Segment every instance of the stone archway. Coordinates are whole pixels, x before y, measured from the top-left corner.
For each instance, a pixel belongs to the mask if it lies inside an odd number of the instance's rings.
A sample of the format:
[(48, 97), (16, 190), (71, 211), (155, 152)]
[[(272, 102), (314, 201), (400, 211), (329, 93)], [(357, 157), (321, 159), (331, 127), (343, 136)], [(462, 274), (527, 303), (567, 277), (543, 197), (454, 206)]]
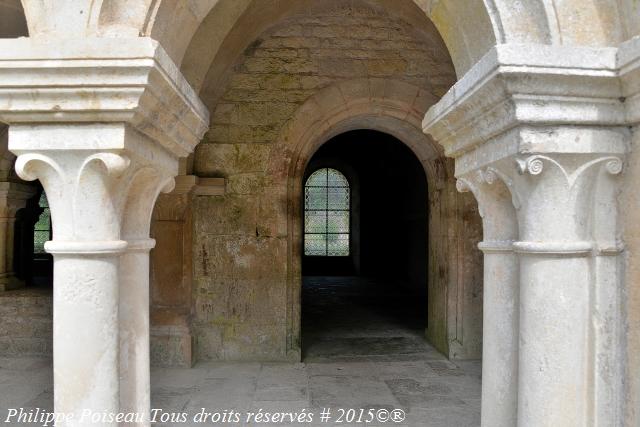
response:
[[(456, 194), (450, 162), (443, 158), (436, 144), (419, 131), (421, 112), (434, 98), (405, 83), (379, 79), (364, 79), (353, 81), (346, 81), (317, 93), (302, 106), (287, 123), (278, 139), (280, 147), (269, 163), (268, 175), (273, 177), (272, 193), (286, 196), (288, 249), (287, 310), (288, 350), (298, 354), (300, 329), (301, 243), (301, 210), (300, 199), (302, 179), (307, 163), (315, 151), (331, 137), (353, 129), (369, 129), (385, 132), (404, 142), (422, 163), (426, 172), (432, 212), (429, 222), (430, 249), (429, 260), (429, 329), (426, 335), (440, 351), (453, 358), (479, 358), (481, 349), (481, 328), (482, 306), (477, 299), (481, 292), (481, 263), (475, 245), (480, 237), (479, 221), (473, 221), (474, 200)], [(468, 234), (459, 234), (462, 229), (468, 230)], [(456, 312), (452, 317), (446, 313)]]
[[(637, 367), (638, 319), (630, 314), (637, 307), (637, 290), (631, 286), (637, 273), (633, 216), (617, 208), (615, 196), (624, 179), (624, 207), (637, 206), (632, 179), (638, 162), (627, 152), (631, 143), (637, 143), (637, 40), (620, 44), (638, 33), (638, 2), (593, 0), (581, 2), (532, 1), (515, 10), (508, 1), (418, 2), (438, 29), (453, 58), (460, 81), (428, 117), (424, 128), (452, 150), (461, 180), (460, 188), (489, 193), (488, 202), (517, 211), (519, 222), (518, 244), (506, 245), (528, 269), (518, 280), (530, 290), (533, 279), (549, 277), (575, 266), (576, 277), (563, 277), (547, 293), (538, 294), (537, 306), (550, 306), (569, 326), (559, 330), (567, 340), (552, 339), (536, 326), (548, 321), (526, 305), (529, 322), (523, 330), (534, 339), (522, 341), (526, 355), (520, 355), (518, 424), (534, 426), (538, 413), (548, 414), (544, 421), (569, 425), (598, 420), (605, 424), (626, 420), (637, 421), (638, 383), (632, 378), (624, 391), (632, 398), (626, 408), (619, 388), (625, 368), (631, 372)], [(216, 38), (216, 47), (221, 45), (249, 4), (227, 1), (193, 4), (174, 14), (169, 2), (139, 2), (129, 9), (130, 2), (65, 2), (24, 0), (31, 40), (3, 41), (1, 121), (11, 124), (10, 145), (22, 158), (19, 168), (24, 177), (48, 179), (53, 173), (42, 164), (62, 165), (67, 172), (88, 171), (92, 182), (120, 182), (122, 171), (140, 166), (114, 156), (112, 150), (130, 151), (143, 163), (172, 152), (170, 161), (153, 165), (173, 176), (177, 173), (176, 157), (186, 155), (200, 138), (208, 120), (207, 113), (178, 70), (192, 77), (189, 67), (202, 60), (199, 72), (207, 72), (215, 58), (199, 58), (195, 34), (208, 18), (230, 22)], [(76, 256), (82, 264), (99, 252), (111, 261), (123, 248), (119, 229), (122, 209), (112, 218), (98, 211), (99, 225), (117, 230), (96, 243), (83, 232), (83, 224), (72, 223), (73, 215), (62, 200), (53, 208), (66, 222), (64, 236), (70, 239), (50, 245), (63, 258)], [(597, 188), (598, 204), (587, 197), (561, 211), (575, 216), (558, 218), (544, 196), (564, 191), (564, 202), (577, 190)], [(97, 399), (109, 408), (119, 408), (115, 395), (119, 386), (113, 336), (109, 336), (108, 360), (105, 364), (111, 383)], [(485, 187), (495, 181), (499, 171), (508, 191), (533, 196), (530, 211)], [(51, 62), (66, 63), (84, 59), (89, 51), (91, 59), (82, 62), (82, 73), (72, 76), (51, 67)], [(95, 88), (113, 90), (116, 76), (121, 92), (131, 94), (128, 104)], [(58, 410), (80, 410), (76, 399), (89, 397), (90, 392), (61, 401)], [(120, 191), (107, 191), (105, 198), (116, 207), (126, 196)], [(53, 130), (59, 139), (74, 142), (63, 148), (42, 135)], [(114, 273), (106, 285), (112, 290), (129, 279)], [(68, 182), (67, 191), (89, 192), (85, 182)], [(99, 134), (104, 136), (88, 155), (85, 142)], [(589, 356), (575, 361), (569, 355), (577, 346)], [(174, 125), (186, 117), (192, 126), (177, 133)], [(578, 306), (584, 309), (568, 318), (563, 309)], [(65, 46), (54, 50), (42, 40), (48, 38)], [(555, 299), (556, 292), (568, 288), (576, 293)], [(565, 356), (554, 360), (548, 370), (547, 355), (554, 353)], [(159, 119), (167, 110), (176, 114), (166, 123)], [(606, 222), (606, 227), (591, 227), (594, 217)], [(232, 57), (247, 46), (240, 42), (228, 56)], [(22, 66), (21, 81), (15, 80), (15, 64)], [(57, 325), (71, 330), (78, 318)], [(81, 386), (97, 381), (94, 374), (88, 374)], [(94, 360), (86, 364), (91, 372), (101, 366)], [(73, 388), (65, 375), (58, 384)], [(624, 175), (622, 166), (629, 157), (629, 173)], [(65, 284), (64, 268), (55, 279)], [(623, 215), (624, 230), (618, 225), (617, 214)], [(633, 297), (626, 301), (619, 295), (625, 291)], [(231, 15), (224, 10), (240, 3)], [(78, 157), (86, 154), (87, 169)], [(555, 266), (547, 270), (536, 268), (543, 264)], [(78, 85), (87, 88), (78, 98)], [(169, 57), (158, 46), (157, 41), (169, 51)], [(149, 67), (140, 69), (141, 57)], [(52, 85), (42, 85), (44, 75)], [(114, 42), (111, 36), (127, 36)], [(630, 241), (623, 247), (621, 235)], [(482, 209), (489, 216), (493, 209)], [(525, 81), (536, 85), (517, 85)]]

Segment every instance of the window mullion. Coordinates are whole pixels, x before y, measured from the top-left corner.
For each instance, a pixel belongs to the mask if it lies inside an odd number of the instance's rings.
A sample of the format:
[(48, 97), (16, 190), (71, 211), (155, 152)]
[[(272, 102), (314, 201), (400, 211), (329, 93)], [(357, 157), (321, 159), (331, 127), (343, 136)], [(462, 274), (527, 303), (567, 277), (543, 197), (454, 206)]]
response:
[(329, 184), (328, 179), (329, 173), (328, 169), (326, 169), (325, 176), (326, 180), (325, 193), (325, 256), (329, 256), (328, 245), (329, 236), (328, 217), (328, 210), (329, 206), (328, 202)]

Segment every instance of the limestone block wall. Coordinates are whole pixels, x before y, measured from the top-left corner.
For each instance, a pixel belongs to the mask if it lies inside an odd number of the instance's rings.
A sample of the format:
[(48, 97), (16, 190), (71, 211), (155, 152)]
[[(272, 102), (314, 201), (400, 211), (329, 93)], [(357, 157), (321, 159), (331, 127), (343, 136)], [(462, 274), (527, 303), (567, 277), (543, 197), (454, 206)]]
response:
[[(287, 286), (299, 267), (292, 265), (292, 249), (288, 241), (292, 231), (288, 221), (292, 195), (287, 191), (286, 182), (296, 141), (279, 141), (282, 128), (309, 98), (319, 91), (348, 80), (371, 82), (400, 81), (422, 90), (425, 100), (418, 115), (425, 113), (429, 99), (437, 100), (455, 80), (453, 67), (445, 52), (434, 48), (431, 41), (402, 21), (395, 20), (377, 10), (342, 4), (323, 13), (292, 18), (269, 30), (248, 46), (231, 71), (226, 82), (218, 82), (219, 94), (210, 91), (205, 99), (212, 112), (211, 129), (196, 150), (194, 161), (194, 175), (227, 178), (226, 195), (198, 197), (193, 201), (194, 231), (194, 290), (193, 329), (198, 359), (270, 359), (297, 358), (299, 345), (296, 327), (291, 325), (300, 314), (288, 304), (297, 297)], [(269, 166), (282, 160), (278, 167), (268, 172)], [(446, 332), (440, 334), (446, 351)], [(417, 95), (413, 93), (407, 102), (410, 106)], [(440, 301), (446, 305), (446, 289)], [(442, 308), (442, 315), (446, 317), (447, 308)]]
[(0, 356), (43, 356), (50, 357), (52, 353), (52, 320), (53, 314), (51, 289), (44, 289), (25, 288), (25, 289), (0, 292)]

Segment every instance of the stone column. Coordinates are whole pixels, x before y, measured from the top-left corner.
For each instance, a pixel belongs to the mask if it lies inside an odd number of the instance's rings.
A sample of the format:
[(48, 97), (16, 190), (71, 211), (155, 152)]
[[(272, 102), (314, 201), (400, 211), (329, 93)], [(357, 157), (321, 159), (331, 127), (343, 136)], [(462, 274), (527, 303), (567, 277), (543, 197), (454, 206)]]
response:
[[(155, 245), (155, 241), (151, 239), (129, 239), (127, 249), (121, 258), (120, 320), (120, 409), (125, 412), (135, 412), (139, 414), (145, 414), (145, 419), (149, 418), (150, 400), (149, 300), (149, 252)], [(145, 422), (131, 425), (147, 425)]]
[[(149, 386), (148, 251), (154, 245), (148, 234), (153, 205), (160, 191), (170, 189), (172, 180), (178, 171), (178, 159), (191, 152), (205, 131), (208, 123), (208, 112), (163, 50), (155, 41), (140, 36), (130, 39), (67, 40), (54, 49), (30, 39), (0, 40), (0, 120), (9, 124), (9, 149), (17, 155), (16, 170), (22, 179), (41, 181), (50, 203), (54, 239), (44, 247), (54, 255), (54, 411), (73, 415), (73, 419), (56, 425), (63, 426), (99, 425), (115, 427), (119, 423), (107, 416), (134, 410), (144, 417), (131, 425), (149, 426)], [(98, 419), (86, 418), (87, 412)]]
[(606, 153), (564, 153), (551, 155), (536, 154), (518, 159), (519, 176), (515, 178), (516, 188), (523, 202), (518, 212), (520, 227), (520, 240), (513, 245), (519, 254), (521, 295), (520, 314), (519, 383), (518, 426), (582, 426), (590, 424), (591, 377), (587, 374), (592, 368), (593, 358), (591, 321), (593, 317), (594, 290), (608, 283), (596, 280), (593, 254), (599, 249), (594, 241), (594, 222), (603, 208), (610, 212), (615, 211), (615, 202), (604, 188), (616, 188), (616, 175), (621, 174), (623, 154), (613, 155)]
[(15, 276), (13, 268), (14, 234), (14, 229), (17, 211), (25, 207), (27, 200), (35, 195), (35, 189), (31, 186), (23, 183), (6, 181), (7, 182), (0, 182), (0, 236), (5, 236), (0, 241), (0, 291), (15, 289), (23, 286), (25, 284)]
[(512, 245), (518, 234), (518, 226), (511, 194), (505, 183), (500, 178), (501, 174), (492, 168), (481, 171), (477, 171), (458, 178), (457, 187), (459, 191), (472, 191), (479, 205), (479, 211), (483, 221), (483, 241), (478, 244), (484, 255), (483, 312), (483, 344), (481, 422), (483, 426), (510, 427), (516, 425), (517, 419), (518, 376), (519, 276), (518, 260), (513, 251)]
[[(512, 209), (504, 202), (502, 210), (484, 209), (485, 295), (482, 425), (552, 426), (621, 425), (622, 365), (619, 348), (623, 346), (620, 297), (622, 288), (620, 223), (617, 196), (630, 141), (629, 125), (637, 118), (627, 110), (636, 104), (640, 85), (620, 76), (640, 73), (640, 62), (630, 60), (616, 48), (589, 49), (546, 46), (515, 46), (497, 45), (428, 112), (423, 123), (424, 129), (444, 146), (446, 154), (456, 159), (456, 176), (464, 180), (493, 170), (510, 194)], [(516, 297), (497, 293), (508, 288), (495, 286), (501, 280), (512, 283), (518, 276), (519, 302), (518, 345), (493, 354), (497, 340), (515, 323), (492, 318), (495, 308)], [(517, 422), (513, 422), (513, 399), (509, 399), (510, 410), (501, 413), (492, 391), (499, 388), (493, 380), (503, 377), (499, 384), (513, 384), (514, 369), (506, 369), (491, 362), (504, 356), (504, 351), (517, 358), (517, 394)], [(506, 246), (498, 245), (499, 255), (487, 245), (489, 218), (499, 227), (517, 225), (517, 233), (511, 233), (518, 265)], [(479, 205), (498, 200), (479, 191)]]
[[(149, 224), (151, 209), (128, 211), (130, 207), (155, 198), (162, 187), (156, 182), (164, 182), (177, 172), (177, 162), (167, 154), (157, 153), (154, 160), (146, 159), (139, 149), (147, 143), (142, 136), (124, 124), (89, 124), (85, 125), (15, 125), (10, 128), (10, 146), (17, 155), (16, 172), (26, 180), (40, 179), (47, 194), (51, 209), (54, 239), (44, 246), (54, 257), (54, 399), (56, 411), (71, 414), (79, 421), (66, 425), (85, 425), (89, 422), (83, 416), (85, 409), (95, 413), (117, 413), (123, 410), (134, 410), (147, 415), (149, 410), (148, 323), (148, 240), (126, 241), (126, 224)], [(72, 147), (76, 137), (77, 147), (64, 150), (45, 149), (48, 139), (64, 138)], [(90, 136), (99, 139), (101, 147), (83, 148), (81, 143)], [(102, 422), (97, 425), (118, 425), (114, 422)], [(154, 181), (147, 176), (158, 176)], [(126, 404), (121, 404), (121, 393)]]
[[(148, 419), (150, 404), (150, 328), (149, 309), (150, 305), (149, 290), (149, 252), (155, 245), (155, 240), (149, 238), (149, 233), (152, 210), (160, 191), (167, 192), (172, 190), (174, 183), (173, 177), (156, 173), (149, 169), (138, 174), (130, 190), (136, 197), (130, 197), (126, 204), (122, 232), (128, 243), (127, 249), (121, 257), (120, 279), (121, 283), (120, 292), (120, 406), (121, 411), (142, 414)], [(145, 423), (133, 423), (128, 425), (149, 425)]]

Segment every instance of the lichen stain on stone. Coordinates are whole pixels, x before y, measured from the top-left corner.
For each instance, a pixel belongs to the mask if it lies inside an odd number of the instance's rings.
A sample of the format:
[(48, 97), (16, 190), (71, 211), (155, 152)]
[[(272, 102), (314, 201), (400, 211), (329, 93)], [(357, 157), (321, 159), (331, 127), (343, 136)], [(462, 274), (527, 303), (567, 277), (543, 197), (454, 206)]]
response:
[(208, 258), (209, 256), (205, 245), (203, 242), (202, 247), (202, 252), (201, 250), (202, 258), (202, 262), (203, 276), (208, 276)]

